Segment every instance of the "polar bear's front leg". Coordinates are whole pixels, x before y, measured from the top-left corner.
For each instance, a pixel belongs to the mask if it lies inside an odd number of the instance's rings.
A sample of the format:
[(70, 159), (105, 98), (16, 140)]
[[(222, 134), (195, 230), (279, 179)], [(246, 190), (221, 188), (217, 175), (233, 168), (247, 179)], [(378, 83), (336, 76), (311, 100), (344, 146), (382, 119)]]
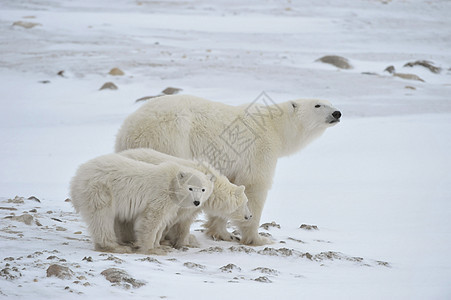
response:
[(136, 240), (136, 245), (139, 249), (139, 253), (148, 254), (149, 250), (153, 249), (154, 247), (158, 232), (161, 222), (160, 218), (158, 218), (156, 214), (153, 214), (149, 211), (145, 211), (138, 216), (136, 220), (135, 226)]
[(268, 191), (266, 187), (267, 185), (254, 185), (246, 186), (245, 194), (248, 198), (248, 206), (252, 214), (252, 218), (248, 221), (244, 222), (236, 222), (241, 232), (241, 243), (247, 245), (257, 246), (274, 243), (269, 239), (258, 234), (258, 230), (263, 209), (266, 199)]

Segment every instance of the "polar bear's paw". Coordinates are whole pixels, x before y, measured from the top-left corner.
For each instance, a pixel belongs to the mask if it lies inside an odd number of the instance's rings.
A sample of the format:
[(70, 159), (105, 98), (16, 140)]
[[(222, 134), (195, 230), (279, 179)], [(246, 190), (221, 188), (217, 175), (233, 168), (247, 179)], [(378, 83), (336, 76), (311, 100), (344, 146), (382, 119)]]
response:
[(214, 230), (209, 228), (206, 232), (207, 236), (211, 237), (213, 240), (218, 241), (234, 241), (239, 240), (238, 238), (234, 236), (226, 230), (218, 230), (220, 231)]
[(162, 256), (168, 254), (170, 247), (164, 246), (156, 248), (155, 248), (145, 251), (145, 254), (150, 255), (160, 255)]
[(200, 244), (197, 239), (194, 235), (190, 234), (188, 238), (189, 241), (187, 246), (191, 248), (199, 248), (200, 246)]
[(132, 253), (134, 252), (131, 246), (115, 244), (114, 245), (104, 246), (103, 247), (97, 244), (96, 243), (95, 248), (98, 251), (104, 252), (123, 253)]
[(252, 246), (259, 246), (271, 244), (274, 244), (274, 241), (266, 237), (260, 235), (258, 234), (254, 234), (256, 235), (247, 236), (243, 236), (241, 239), (241, 244)]

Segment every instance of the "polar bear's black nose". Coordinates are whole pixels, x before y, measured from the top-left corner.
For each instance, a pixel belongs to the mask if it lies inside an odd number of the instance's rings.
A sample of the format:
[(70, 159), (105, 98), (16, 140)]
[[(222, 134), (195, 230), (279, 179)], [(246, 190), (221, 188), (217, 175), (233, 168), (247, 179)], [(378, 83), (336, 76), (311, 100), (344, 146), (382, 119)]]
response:
[(342, 114), (341, 113), (340, 111), (336, 111), (332, 113), (332, 116), (337, 119), (340, 119)]
[(195, 201), (192, 203), (196, 206), (199, 206), (200, 204), (200, 202), (196, 200), (197, 201)]

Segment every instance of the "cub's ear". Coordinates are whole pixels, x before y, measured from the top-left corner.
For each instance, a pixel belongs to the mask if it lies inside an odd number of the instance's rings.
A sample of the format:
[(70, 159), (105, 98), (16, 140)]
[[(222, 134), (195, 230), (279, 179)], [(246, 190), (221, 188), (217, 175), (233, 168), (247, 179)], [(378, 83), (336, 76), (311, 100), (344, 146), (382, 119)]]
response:
[(295, 102), (293, 101), (292, 100), (291, 105), (294, 111), (295, 110), (296, 110), (298, 106), (299, 105)]
[(179, 171), (177, 175), (177, 179), (180, 181), (186, 179), (187, 175), (188, 174), (182, 171)]
[(214, 183), (215, 181), (216, 183), (216, 176), (212, 175), (214, 174), (209, 173), (207, 174), (206, 175), (208, 180), (209, 180)]
[(245, 190), (245, 186), (243, 185), (242, 185), (238, 187), (237, 188), (235, 191), (235, 196), (237, 196), (237, 197), (242, 195), (243, 194)]

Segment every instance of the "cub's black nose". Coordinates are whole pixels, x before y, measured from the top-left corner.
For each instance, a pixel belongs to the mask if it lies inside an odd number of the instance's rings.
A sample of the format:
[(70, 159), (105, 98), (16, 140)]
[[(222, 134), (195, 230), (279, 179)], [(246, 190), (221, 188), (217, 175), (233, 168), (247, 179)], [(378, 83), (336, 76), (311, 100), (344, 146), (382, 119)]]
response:
[(196, 200), (197, 201), (195, 201), (192, 203), (196, 206), (199, 206), (200, 204), (200, 202)]
[(332, 116), (337, 119), (340, 119), (342, 115), (340, 111), (336, 111), (332, 113)]

